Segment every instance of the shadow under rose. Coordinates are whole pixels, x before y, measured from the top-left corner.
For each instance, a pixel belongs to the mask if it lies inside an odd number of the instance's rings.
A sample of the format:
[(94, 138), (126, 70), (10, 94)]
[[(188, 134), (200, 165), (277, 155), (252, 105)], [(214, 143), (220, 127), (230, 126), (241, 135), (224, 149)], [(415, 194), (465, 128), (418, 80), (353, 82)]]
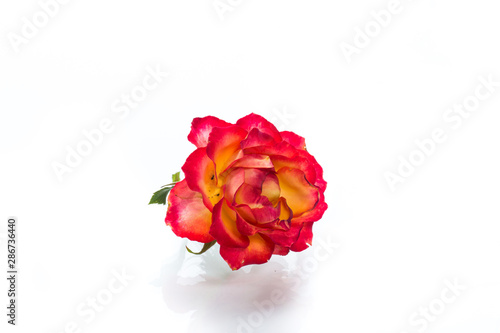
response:
[(165, 264), (162, 269), (161, 279), (163, 298), (168, 307), (174, 312), (183, 313), (191, 312), (192, 322), (188, 332), (236, 332), (240, 333), (255, 332), (280, 331), (295, 332), (301, 325), (301, 320), (307, 307), (307, 299), (303, 292), (307, 285), (307, 281), (300, 280), (296, 275), (297, 264), (294, 259), (299, 258), (292, 255), (285, 257), (275, 256), (267, 263), (263, 265), (252, 265), (244, 267), (237, 271), (232, 271), (220, 256), (218, 245), (201, 255), (197, 256), (188, 253), (183, 246), (169, 263)]

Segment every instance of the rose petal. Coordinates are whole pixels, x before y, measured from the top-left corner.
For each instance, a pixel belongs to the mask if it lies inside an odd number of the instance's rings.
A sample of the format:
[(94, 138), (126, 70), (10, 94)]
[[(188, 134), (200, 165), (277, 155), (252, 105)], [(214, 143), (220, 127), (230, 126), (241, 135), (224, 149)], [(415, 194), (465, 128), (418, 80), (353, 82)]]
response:
[(280, 205), (273, 205), (266, 196), (261, 196), (261, 190), (253, 186), (243, 183), (234, 196), (234, 208), (243, 219), (256, 226), (267, 228), (283, 228), (280, 224), (280, 217), (282, 213), (286, 216), (285, 219), (289, 220), (291, 217), (291, 212), (286, 204), (286, 201), (282, 198), (278, 200), (285, 202), (284, 206)]
[(234, 195), (239, 188), (245, 181), (245, 169), (239, 168), (234, 169), (226, 176), (224, 188), (224, 196), (231, 205), (234, 200)]
[(282, 246), (275, 244), (275, 246), (274, 250), (273, 255), (279, 255), (283, 256), (287, 255), (290, 251), (290, 249), (286, 247), (282, 247)]
[(257, 146), (263, 146), (272, 145), (276, 143), (276, 140), (270, 135), (262, 132), (258, 129), (256, 128), (252, 128), (249, 132), (249, 133), (246, 139), (241, 142), (241, 147), (242, 149), (247, 148), (249, 148)]
[[(237, 205), (247, 205), (251, 208), (254, 213), (255, 218), (259, 221), (259, 216), (263, 217), (262, 214), (268, 214), (259, 209), (264, 209), (270, 208), (274, 209), (271, 203), (267, 197), (261, 195), (261, 190), (253, 186), (243, 183), (235, 194), (234, 199), (234, 203)], [(279, 208), (275, 208), (277, 209), (277, 213), (276, 219), (279, 215)], [(263, 222), (268, 222), (267, 220)]]
[(230, 167), (235, 168), (239, 167), (244, 168), (274, 168), (274, 166), (272, 162), (270, 157), (266, 155), (256, 154), (248, 154), (250, 155), (246, 155), (239, 159), (233, 162)]
[(212, 215), (209, 209), (204, 205), (202, 196), (199, 192), (193, 191), (187, 186), (186, 179), (175, 184), (168, 197), (168, 208), (165, 221), (172, 229), (175, 234), (180, 237), (185, 237), (193, 241), (205, 243), (213, 241), (213, 237), (209, 233), (210, 228), (212, 221)]
[(254, 128), (258, 129), (259, 131), (272, 137), (277, 144), (282, 141), (281, 135), (274, 125), (261, 116), (253, 113), (252, 113), (238, 120), (235, 124), (245, 129), (249, 132)]
[(270, 157), (274, 166), (275, 170), (278, 171), (282, 168), (285, 167), (294, 169), (298, 169), (304, 172), (306, 179), (312, 184), (314, 184), (316, 180), (316, 171), (314, 167), (307, 158), (299, 156), (289, 157), (282, 156), (278, 155), (275, 155)]
[(307, 212), (296, 218), (297, 221), (301, 223), (308, 222), (314, 222), (320, 220), (328, 207), (327, 203), (325, 201), (324, 191), (326, 190), (327, 184), (323, 177), (323, 171), (322, 167), (318, 164), (313, 156), (309, 154), (309, 158), (315, 168), (317, 177), (316, 178), (315, 186), (319, 187), (319, 201), (315, 208)]
[(277, 231), (286, 231), (290, 229), (290, 225), (287, 221), (283, 221), (278, 218), (277, 218), (273, 220), (265, 223), (258, 224), (259, 227), (260, 225), (263, 229), (262, 228), (262, 233), (267, 234), (270, 232)]
[(240, 217), (248, 223), (256, 227), (267, 229), (272, 229), (287, 230), (289, 227), (286, 221), (279, 220), (280, 212), (280, 208), (269, 205), (258, 208), (252, 208), (245, 204), (241, 204), (232, 207), (237, 212)]
[(293, 216), (293, 212), (287, 203), (286, 198), (282, 197), (279, 200), (280, 213), (279, 218), (280, 220), (290, 222)]
[(244, 154), (260, 154), (272, 156), (279, 155), (288, 157), (292, 157), (296, 155), (298, 150), (291, 145), (287, 141), (283, 141), (279, 143), (271, 146), (259, 146), (247, 148), (243, 149)]
[(271, 203), (271, 204), (275, 205), (278, 200), (280, 197), (281, 192), (279, 184), (279, 181), (275, 173), (269, 173), (262, 184), (262, 195), (268, 198)]
[(288, 131), (281, 131), (283, 132), (280, 132), (282, 139), (287, 142), (297, 149), (304, 150), (306, 149), (305, 138), (302, 137), (292, 132)]
[[(240, 214), (238, 213), (236, 221), (236, 224), (239, 231), (244, 235), (250, 236), (255, 234), (261, 230), (264, 228), (262, 228), (250, 223), (247, 220), (240, 216)], [(238, 212), (241, 211), (236, 208)], [(247, 207), (249, 210), (248, 206)]]
[(304, 172), (298, 169), (282, 168), (277, 173), (281, 190), (281, 196), (286, 198), (287, 203), (293, 212), (293, 216), (299, 216), (315, 207), (319, 200), (319, 190), (308, 182), (305, 177)]
[(295, 217), (292, 219), (298, 223), (300, 223), (315, 222), (321, 219), (328, 207), (327, 203), (324, 200), (324, 196), (325, 195), (321, 194), (319, 203), (317, 204), (315, 208), (309, 211), (304, 213), (298, 217)]
[(300, 155), (307, 158), (311, 164), (315, 169), (316, 176), (316, 180), (314, 183), (315, 186), (319, 187), (322, 192), (326, 191), (327, 184), (325, 180), (323, 178), (323, 169), (320, 164), (316, 161), (315, 157), (306, 151), (302, 152), (300, 152)]
[(251, 225), (256, 225), (258, 224), (257, 220), (253, 214), (253, 210), (246, 204), (239, 204), (241, 205), (237, 205), (233, 206), (233, 209), (237, 212), (240, 217), (248, 223), (253, 224)]
[(221, 189), (217, 186), (217, 182), (215, 176), (215, 170), (213, 161), (209, 159), (206, 153), (206, 148), (198, 148), (188, 157), (182, 168), (186, 178), (187, 184), (191, 190), (199, 192), (203, 195), (203, 201), (209, 210), (213, 210), (213, 205), (221, 199)]
[(270, 172), (270, 170), (252, 169), (245, 169), (245, 183), (256, 188), (260, 189), (267, 176)]
[(253, 264), (262, 264), (268, 261), (274, 252), (274, 244), (267, 236), (256, 234), (248, 237), (250, 241), (248, 247), (244, 248), (233, 248), (221, 245), (220, 250), (220, 254), (233, 270), (237, 270), (243, 266)]
[(207, 155), (215, 164), (217, 175), (221, 174), (233, 161), (240, 157), (238, 154), (242, 155), (240, 147), (240, 142), (247, 136), (247, 131), (237, 126), (229, 126), (231, 127), (219, 128), (217, 127), (212, 130), (209, 137), (209, 142), (207, 146)]
[(325, 201), (324, 192), (327, 186), (327, 182), (323, 178), (323, 170), (322, 168), (313, 156), (306, 151), (302, 151), (304, 152), (300, 152), (301, 156), (307, 157), (311, 164), (315, 168), (316, 176), (316, 180), (313, 184), (318, 187), (320, 191), (319, 192), (320, 195), (318, 203), (314, 209), (310, 211), (305, 213), (296, 219), (297, 221), (304, 222), (313, 222), (317, 221), (322, 218), (323, 214), (327, 210), (328, 206)]
[(261, 225), (269, 223), (275, 222), (276, 224), (275, 228), (279, 226), (280, 222), (279, 218), (280, 214), (280, 208), (278, 207), (274, 207), (271, 205), (267, 205), (259, 208), (252, 208), (252, 213), (258, 225)]
[(275, 244), (285, 247), (291, 247), (298, 239), (302, 228), (302, 224), (292, 224), (288, 230), (268, 230), (261, 232), (266, 234)]
[(312, 245), (312, 239), (313, 235), (312, 231), (313, 223), (304, 223), (300, 232), (300, 234), (297, 240), (290, 248), (291, 250), (296, 252), (300, 252), (306, 249), (310, 246)]
[(249, 243), (248, 237), (239, 232), (236, 225), (236, 219), (237, 215), (236, 212), (229, 207), (226, 199), (222, 199), (214, 206), (213, 213), (212, 224), (210, 228), (210, 233), (217, 241), (222, 246), (245, 248)]
[(206, 147), (208, 143), (209, 136), (211, 132), (214, 127), (226, 127), (232, 125), (218, 118), (212, 116), (208, 116), (203, 118), (194, 118), (191, 125), (191, 130), (188, 136), (188, 140), (199, 148), (202, 147)]
[(262, 207), (261, 198), (261, 193), (259, 189), (246, 183), (243, 183), (235, 194), (234, 199), (235, 204), (246, 204), (253, 208), (258, 207)]

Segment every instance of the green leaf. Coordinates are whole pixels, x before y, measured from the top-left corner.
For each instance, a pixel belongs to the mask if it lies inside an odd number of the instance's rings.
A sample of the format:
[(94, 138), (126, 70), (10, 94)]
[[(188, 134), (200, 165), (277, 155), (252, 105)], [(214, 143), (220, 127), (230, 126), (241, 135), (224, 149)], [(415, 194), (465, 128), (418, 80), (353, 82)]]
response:
[(175, 185), (176, 183), (180, 181), (180, 171), (172, 175), (172, 183), (162, 186), (162, 188), (158, 191), (154, 193), (149, 203), (150, 204), (161, 204), (165, 205), (167, 197), (170, 191)]
[(205, 243), (201, 251), (197, 253), (190, 250), (186, 245), (186, 248), (188, 252), (196, 255), (200, 255), (202, 254), (212, 247), (216, 242), (215, 239), (214, 241), (207, 243)]
[(180, 180), (180, 171), (172, 175), (172, 182), (179, 182)]
[(155, 192), (152, 197), (149, 203), (150, 204), (161, 204), (165, 205), (167, 197), (170, 191), (173, 187), (174, 186), (169, 186), (171, 187), (165, 187)]

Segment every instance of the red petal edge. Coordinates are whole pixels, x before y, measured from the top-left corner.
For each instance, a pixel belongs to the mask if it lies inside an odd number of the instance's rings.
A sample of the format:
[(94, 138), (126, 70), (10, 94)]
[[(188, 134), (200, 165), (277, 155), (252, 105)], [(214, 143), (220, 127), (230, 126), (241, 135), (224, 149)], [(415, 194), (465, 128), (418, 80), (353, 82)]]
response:
[(267, 262), (271, 257), (274, 251), (275, 245), (267, 236), (256, 234), (249, 237), (250, 242), (247, 248), (234, 248), (223, 246), (220, 247), (220, 253), (223, 258), (233, 270), (237, 270), (243, 266), (253, 264), (262, 264)]
[(180, 237), (184, 237), (194, 241), (205, 243), (215, 240), (209, 233), (212, 221), (212, 214), (203, 203), (202, 194), (191, 190), (187, 185), (187, 181), (183, 180), (177, 183), (171, 191), (168, 197), (168, 207), (165, 221), (172, 229), (175, 234)]
[(203, 118), (194, 118), (191, 125), (191, 130), (188, 136), (188, 140), (199, 148), (202, 147), (206, 147), (208, 143), (208, 139), (211, 132), (214, 127), (226, 127), (232, 125), (218, 118), (211, 116), (207, 116)]

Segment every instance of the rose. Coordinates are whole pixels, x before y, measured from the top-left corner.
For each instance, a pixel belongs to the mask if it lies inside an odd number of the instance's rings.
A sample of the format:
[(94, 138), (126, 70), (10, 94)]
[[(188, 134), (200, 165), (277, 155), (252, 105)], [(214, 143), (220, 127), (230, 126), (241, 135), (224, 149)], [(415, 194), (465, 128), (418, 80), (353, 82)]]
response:
[(291, 251), (302, 251), (312, 244), (312, 224), (321, 218), (327, 207), (324, 198), (326, 183), (323, 179), (323, 170), (312, 155), (307, 152), (304, 138), (288, 131), (279, 132), (270, 122), (257, 114), (251, 114), (238, 120), (234, 125), (212, 116), (194, 119), (187, 139), (198, 147), (187, 159), (182, 169), (186, 178), (175, 184), (169, 195), (166, 222), (177, 236), (204, 243), (217, 242), (220, 246), (220, 254), (234, 271), (248, 264), (261, 264), (267, 262), (273, 254), (286, 255)]

